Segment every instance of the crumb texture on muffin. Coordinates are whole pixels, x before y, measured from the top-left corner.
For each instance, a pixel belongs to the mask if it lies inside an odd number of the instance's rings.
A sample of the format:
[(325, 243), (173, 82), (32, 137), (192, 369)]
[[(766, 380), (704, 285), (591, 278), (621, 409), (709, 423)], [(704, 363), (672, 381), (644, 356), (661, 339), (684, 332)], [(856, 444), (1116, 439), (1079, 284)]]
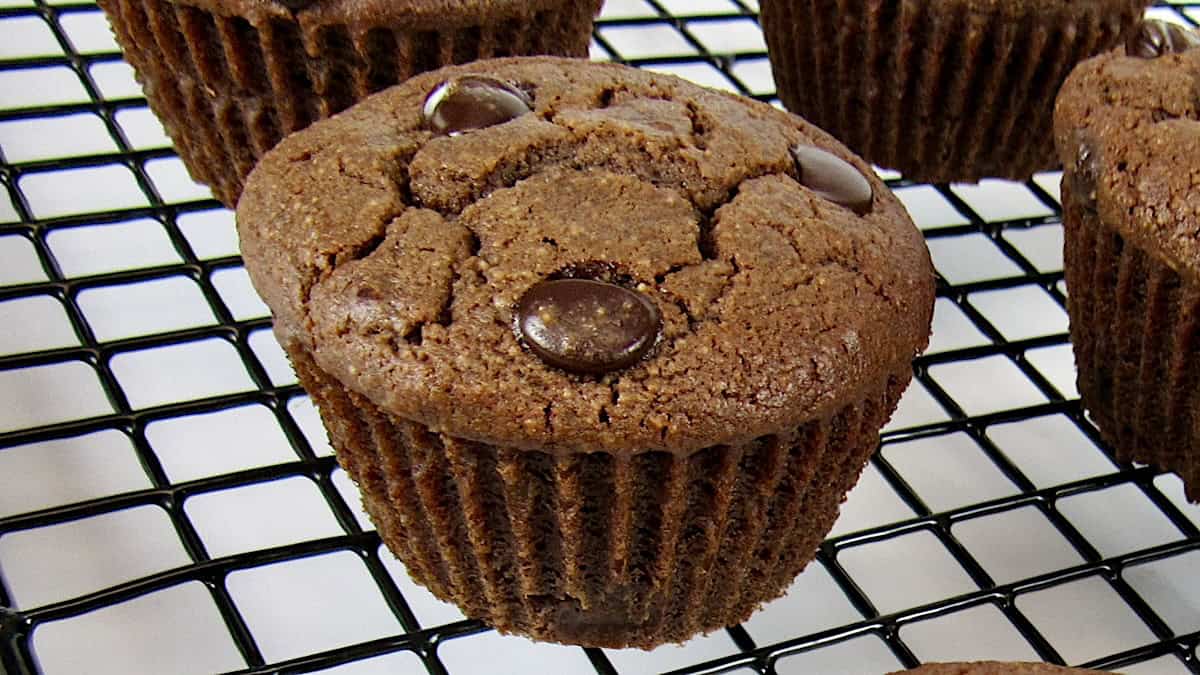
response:
[(1065, 85), (1056, 110), (1056, 143), (1066, 169), (1063, 180), (1066, 278), (1070, 294), (1071, 335), (1079, 371), (1078, 385), (1084, 403), (1119, 458), (1153, 464), (1180, 474), (1190, 500), (1200, 500), (1200, 369), (1195, 366), (1200, 340), (1200, 48), (1146, 59), (1117, 52), (1082, 63)]
[(933, 303), (933, 274), (921, 235), (877, 176), (824, 133), (772, 107), (620, 66), (555, 59), (526, 59), (474, 64), (416, 78), (282, 142), (251, 175), (237, 215), (247, 268), (274, 314), (276, 331), (327, 426), (339, 460), (362, 490), (365, 506), (385, 543), (433, 593), (498, 628), (540, 639), (602, 647), (652, 647), (742, 621), (761, 603), (779, 596), (813, 557), (911, 376), (911, 357), (926, 343)]
[[(257, 169), (239, 212), (239, 227), (252, 277), (276, 316), (281, 343), (309, 351), (322, 369), (389, 411), (459, 437), (509, 446), (564, 451), (690, 450), (782, 431), (851, 403), (882, 374), (909, 360), (926, 343), (933, 289), (927, 250), (902, 208), (865, 164), (849, 155), (823, 133), (777, 110), (668, 78), (614, 66), (537, 59), (493, 62), (414, 79), (281, 144)], [(662, 336), (646, 358), (624, 370), (588, 379), (549, 366), (523, 346), (514, 333), (514, 308), (528, 288), (549, 278), (574, 276), (620, 284), (647, 294), (662, 315)], [(531, 93), (534, 111), (502, 124), (456, 136), (434, 136), (421, 125), (422, 99), (445, 78), (472, 72), (505, 79)], [(822, 148), (870, 180), (874, 201), (864, 216), (805, 187), (792, 148), (799, 145)]]

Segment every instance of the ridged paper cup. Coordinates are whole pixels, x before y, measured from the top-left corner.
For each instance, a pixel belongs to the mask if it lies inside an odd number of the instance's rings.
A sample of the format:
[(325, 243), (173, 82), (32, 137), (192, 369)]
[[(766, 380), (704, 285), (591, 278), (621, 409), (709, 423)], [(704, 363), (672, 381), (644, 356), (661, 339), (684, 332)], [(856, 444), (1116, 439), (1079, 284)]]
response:
[(1078, 388), (1088, 411), (1120, 459), (1152, 464), (1176, 472), (1183, 478), (1189, 499), (1200, 501), (1200, 432), (1196, 429), (1200, 411), (1200, 380), (1194, 362), (1200, 343), (1200, 282), (1188, 280), (1101, 222), (1095, 213), (1086, 213), (1067, 195), (1065, 255), (1067, 284), (1072, 291), (1070, 301), (1071, 335), (1078, 366)]
[(1200, 500), (1200, 288), (1200, 208), (1196, 200), (1195, 178), (1200, 172), (1200, 135), (1196, 131), (1200, 100), (1186, 83), (1200, 77), (1200, 47), (1187, 51), (1150, 57), (1132, 57), (1119, 50), (1082, 63), (1065, 83), (1055, 114), (1055, 139), (1065, 167), (1062, 188), (1065, 238), (1064, 261), (1071, 335), (1078, 369), (1078, 386), (1083, 404), (1119, 458), (1154, 465), (1181, 475), (1189, 500)]
[(285, 139), (252, 173), (238, 208), (238, 225), (248, 273), (274, 314), (276, 334), (321, 413), (339, 460), (356, 483), (383, 540), (432, 593), (501, 630), (550, 641), (600, 647), (652, 647), (741, 622), (759, 605), (780, 596), (817, 552), (911, 377), (911, 358), (927, 344), (935, 284), (928, 250), (899, 201), (869, 168), (820, 130), (770, 105), (709, 90), (677, 78), (583, 60), (536, 58), (484, 61), (420, 76)]
[(288, 355), (322, 415), (341, 464), (361, 488), (364, 505), (384, 541), (417, 580), (438, 597), (497, 628), (541, 640), (598, 647), (653, 647), (742, 622), (762, 603), (780, 596), (808, 563), (838, 516), (840, 504), (877, 446), (880, 428), (891, 414), (911, 375), (906, 363), (852, 405), (786, 433), (760, 437), (739, 446), (714, 446), (685, 455), (653, 451), (624, 458), (603, 452), (555, 454), (488, 445), (433, 432), (426, 426), (390, 414), (336, 381), (295, 348)]
[(1135, 25), (1147, 3), (1143, 0), (952, 0), (936, 1), (864, 0), (846, 3), (827, 0), (761, 0), (761, 19), (779, 95), (786, 107), (834, 135), (864, 159), (920, 182), (976, 181), (985, 177), (1024, 179), (1058, 164), (1051, 138), (1053, 105), (1058, 89), (1077, 62), (1115, 46)]
[(258, 159), (285, 135), (338, 112), (371, 93), (421, 73), (447, 65), (494, 57), (532, 55), (586, 56), (594, 18), (601, 0), (532, 0), (472, 0), (453, 11), (445, 12), (445, 3), (417, 0), (317, 0), (297, 11), (276, 0), (99, 0), (124, 54), (144, 88), (151, 109), (157, 114), (194, 179), (210, 186), (217, 198), (232, 209), (241, 193), (243, 180)]

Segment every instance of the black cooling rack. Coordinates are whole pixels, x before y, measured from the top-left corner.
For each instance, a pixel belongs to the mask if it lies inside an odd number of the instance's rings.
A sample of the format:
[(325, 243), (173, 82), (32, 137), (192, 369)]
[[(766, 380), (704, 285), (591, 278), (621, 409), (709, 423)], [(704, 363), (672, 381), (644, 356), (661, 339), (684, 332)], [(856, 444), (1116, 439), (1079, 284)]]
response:
[[(1114, 464), (1076, 398), (1065, 327), (1056, 173), (1025, 183), (922, 186), (885, 173), (926, 234), (940, 273), (934, 347), (917, 362), (917, 378), (834, 532), (792, 594), (742, 626), (648, 657), (595, 649), (558, 648), (499, 638), (477, 621), (456, 620), (405, 580), (358, 509), (269, 333), (269, 320), (247, 291), (227, 212), (184, 180), (172, 149), (143, 124), (150, 114), (113, 45), (94, 35), (101, 16), (92, 2), (0, 0), (0, 665), (11, 675), (54, 672), (112, 642), (149, 672), (193, 672), (201, 662), (142, 664), (135, 654), (154, 647), (164, 626), (185, 624), (184, 639), (225, 641), (224, 671), (308, 673), (342, 666), (356, 672), (491, 672), (552, 672), (565, 662), (603, 675), (669, 668), (675, 673), (880, 672), (944, 657), (1014, 656), (1141, 673), (1200, 673), (1199, 510), (1184, 504), (1178, 480), (1145, 467)], [(595, 32), (593, 56), (674, 73), (763, 100), (775, 100), (754, 4), (740, 0), (611, 0)], [(290, 628), (297, 599), (264, 613), (254, 589), (302, 563), (347, 557), (358, 567), (378, 619), (368, 638), (280, 648), (273, 621)], [(313, 531), (288, 535), (286, 521), (262, 527), (284, 543), (246, 550), (215, 540), (241, 526), (194, 505), (298, 483), (315, 492), (319, 513), (297, 510), (296, 519), (324, 523)], [(139, 513), (122, 531), (147, 558), (113, 555), (91, 524)], [(241, 435), (253, 416), (255, 447), (187, 446), (194, 434)], [(1151, 11), (1196, 24), (1200, 2), (1163, 2)], [(232, 461), (208, 472), (179, 468), (183, 450)], [(180, 616), (166, 600), (182, 589), (205, 610)], [(242, 519), (253, 521), (266, 502), (241, 499)], [(112, 672), (118, 667), (94, 659), (78, 671)], [(143, 565), (163, 545), (171, 550), (157, 569)], [(73, 582), (80, 567), (111, 582)], [(209, 376), (231, 362), (236, 374), (216, 382)], [(314, 615), (333, 610), (315, 600), (306, 608)], [(525, 665), (496, 666), (507, 653)], [(87, 466), (54, 465), (59, 456)], [(269, 435), (284, 449), (267, 452)]]

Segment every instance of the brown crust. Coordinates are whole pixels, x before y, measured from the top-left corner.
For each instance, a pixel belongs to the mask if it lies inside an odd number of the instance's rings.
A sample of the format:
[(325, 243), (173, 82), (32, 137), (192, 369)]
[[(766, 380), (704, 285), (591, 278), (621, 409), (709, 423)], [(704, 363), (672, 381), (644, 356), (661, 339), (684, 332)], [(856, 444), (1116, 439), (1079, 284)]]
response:
[(1200, 281), (1200, 200), (1195, 199), (1200, 183), (1200, 48), (1151, 60), (1125, 56), (1121, 50), (1082, 63), (1065, 84), (1056, 107), (1055, 141), (1065, 167), (1064, 179), (1074, 180), (1076, 156), (1083, 141), (1092, 147), (1096, 170), (1096, 207), (1101, 221), (1154, 255), (1190, 281)]
[(908, 179), (926, 182), (975, 181), (988, 176), (1021, 179), (1057, 164), (1053, 147), (1045, 141), (1052, 129), (1051, 115), (1055, 94), (1075, 63), (1116, 45), (1141, 16), (1146, 0), (1095, 0), (1088, 2), (1015, 2), (1004, 0), (960, 0), (940, 2), (897, 2), (893, 0), (762, 0), (762, 23), (780, 96), (786, 107), (832, 133), (868, 161), (901, 171)]
[(388, 547), (404, 562), (412, 577), (438, 597), (457, 604), (467, 616), (484, 620), (498, 629), (550, 641), (606, 648), (651, 647), (742, 622), (762, 603), (780, 596), (807, 564), (838, 515), (839, 506), (878, 442), (878, 429), (891, 413), (911, 373), (907, 362), (895, 364), (895, 373), (875, 383), (862, 400), (794, 429), (739, 445), (709, 447), (686, 457), (660, 452), (621, 457), (606, 453), (555, 455), (491, 446), (439, 434), (422, 425), (391, 415), (324, 372), (303, 349), (288, 350), (304, 385), (320, 408), (340, 461), (362, 490), (364, 505)]
[(194, 179), (211, 186), (218, 199), (233, 209), (241, 190), (243, 179), (260, 156), (286, 134), (338, 112), (367, 95), (418, 74), (448, 64), (498, 56), (545, 54), (585, 57), (599, 0), (522, 2), (410, 2), (394, 0), (331, 0), (294, 13), (279, 2), (262, 0), (98, 0), (113, 27), (118, 43), (143, 85), (151, 108), (158, 115)]
[[(416, 78), (283, 142), (252, 174), (237, 216), (248, 270), (276, 317), (276, 330), (286, 348), (309, 351), (320, 368), (390, 413), (452, 436), (488, 444), (560, 453), (603, 450), (622, 456), (654, 450), (688, 453), (720, 443), (739, 444), (821, 419), (858, 399), (898, 363), (907, 363), (927, 342), (933, 295), (932, 272), (924, 242), (899, 203), (866, 166), (817, 129), (768, 106), (707, 90), (680, 80), (617, 66), (549, 58), (487, 62)], [(647, 361), (601, 378), (578, 377), (548, 366), (522, 348), (512, 332), (512, 306), (529, 286), (571, 265), (596, 259), (614, 264), (648, 289), (664, 317), (663, 341)], [(417, 118), (425, 94), (451, 73), (486, 73), (536, 87), (536, 112), (504, 126), (455, 138), (430, 139)], [(871, 180), (876, 194), (873, 212), (863, 218), (797, 185), (789, 148), (799, 141), (823, 147), (851, 162)]]
[[(1082, 63), (1064, 87), (1056, 109), (1056, 142), (1066, 166), (1063, 181), (1066, 277), (1070, 292), (1070, 328), (1079, 372), (1078, 385), (1084, 403), (1106, 439), (1122, 459), (1153, 464), (1181, 475), (1190, 500), (1200, 500), (1200, 372), (1194, 360), (1200, 349), (1200, 191), (1200, 49), (1154, 59), (1128, 58), (1119, 51)], [(1077, 166), (1081, 145), (1089, 148), (1090, 161)]]

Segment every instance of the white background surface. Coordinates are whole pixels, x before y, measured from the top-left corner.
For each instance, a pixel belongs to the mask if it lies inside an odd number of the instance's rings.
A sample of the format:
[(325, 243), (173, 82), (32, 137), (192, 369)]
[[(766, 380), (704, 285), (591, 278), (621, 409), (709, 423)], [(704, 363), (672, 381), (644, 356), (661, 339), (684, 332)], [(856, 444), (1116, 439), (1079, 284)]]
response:
[[(57, 60), (11, 68), (11, 59), (62, 55), (63, 49), (42, 17), (0, 15), (0, 154), (22, 172), (0, 192), (0, 286), (30, 289), (0, 299), (0, 358), (52, 349), (68, 355), (82, 343), (66, 307), (45, 282), (67, 282), (86, 329), (114, 356), (107, 363), (131, 410), (142, 412), (183, 401), (236, 397), (259, 389), (242, 356), (253, 353), (273, 387), (295, 384), (294, 376), (269, 331), (259, 322), (240, 348), (214, 329), (229, 320), (252, 321), (267, 316), (239, 264), (231, 214), (212, 203), (173, 156), (160, 152), (140, 165), (164, 204), (186, 206), (169, 227), (139, 209), (152, 205), (94, 109), (57, 109), (30, 120), (3, 113), (35, 106), (88, 102), (80, 77)], [(892, 469), (935, 514), (1002, 499), (1006, 507), (954, 521), (952, 537), (997, 584), (1012, 584), (1086, 564), (1084, 556), (996, 464), (985, 442), (1037, 489), (1051, 489), (1051, 506), (1104, 560), (1184, 542), (1185, 535), (1154, 502), (1170, 503), (1200, 526), (1200, 509), (1184, 504), (1179, 480), (1167, 474), (1142, 483), (1119, 470), (1066, 416), (1052, 412), (983, 428), (980, 438), (959, 431), (887, 443), (853, 491), (831, 536), (840, 538), (835, 559), (812, 563), (786, 597), (767, 606), (742, 626), (759, 647), (841, 627), (862, 635), (774, 659), (777, 673), (882, 673), (903, 665), (879, 635), (860, 630), (864, 617), (834, 580), (834, 572), (848, 574), (880, 613), (902, 612), (966, 593), (977, 599), (955, 613), (903, 622), (898, 638), (919, 660), (1039, 658), (1000, 605), (985, 595), (935, 532), (925, 527), (880, 541), (854, 538), (861, 531), (919, 517), (883, 476)], [(247, 668), (193, 562), (128, 432), (110, 427), (39, 443), (0, 445), (0, 573), (15, 610), (35, 614), (166, 573), (171, 580), (147, 595), (38, 623), (30, 642), (45, 673), (205, 673)], [(255, 401), (152, 421), (141, 432), (169, 487), (224, 476), (219, 488), (178, 492), (176, 518), (192, 529), (210, 559), (338, 537), (371, 526), (359, 511), (355, 488), (338, 469), (326, 483), (299, 470), (279, 480), (259, 482), (238, 472), (301, 460), (280, 423), (296, 425), (318, 458), (331, 454), (312, 405), (299, 393), (277, 413)], [(404, 633), (362, 556), (329, 546), (324, 554), (236, 569), (224, 584), (268, 664)], [(1194, 539), (1172, 556), (1105, 576), (1102, 565), (1065, 583), (1019, 590), (1014, 607), (1068, 663), (1080, 664), (1159, 641), (1115, 589), (1127, 585), (1175, 636), (1200, 631), (1200, 552)], [(998, 244), (1012, 245), (1037, 272), (1060, 272), (1062, 231), (1051, 208), (1025, 185), (988, 180), (977, 186), (905, 186), (896, 192), (927, 233), (972, 222), (947, 197), (956, 197), (989, 222), (1019, 221), (994, 239), (977, 231), (930, 241), (936, 268), (952, 286), (1025, 275)], [(66, 356), (0, 369), (0, 435), (115, 413), (93, 363)], [(1035, 407), (1050, 401), (1011, 357), (997, 354), (932, 365), (926, 383), (913, 383), (887, 430), (893, 432), (954, 417), (928, 389), (939, 386), (970, 416)], [(1068, 321), (1061, 305), (1042, 285), (1021, 282), (1002, 289), (967, 292), (961, 305), (939, 298), (930, 355), (993, 344), (962, 308), (971, 307), (1007, 341), (1065, 334)], [(584, 651), (484, 632), (441, 642), (436, 656), (451, 674), (594, 672)], [(774, 90), (757, 25), (742, 19), (687, 23), (690, 34), (713, 53), (759, 52), (729, 68), (756, 95)], [(665, 671), (740, 652), (725, 631), (650, 652), (605, 650), (606, 658), (620, 674)], [(694, 56), (697, 50), (668, 22), (601, 27), (602, 41), (626, 57)], [(413, 584), (386, 549), (374, 569), (395, 584), (423, 629), (461, 621), (462, 615)], [(1061, 338), (1019, 354), (1066, 399), (1076, 398), (1071, 351)], [(60, 23), (75, 51), (109, 55), (117, 50), (100, 12), (63, 13)], [(120, 106), (112, 118), (133, 150), (165, 149), (170, 143), (144, 104)], [(90, 517), (27, 527), (20, 516), (114, 495), (131, 495), (127, 505)], [(113, 100), (141, 96), (130, 69), (119, 60), (99, 59), (86, 68), (102, 95)], [(338, 673), (424, 673), (416, 654), (397, 652), (335, 668)], [(718, 88), (732, 89), (730, 80), (709, 62), (653, 65)], [(10, 196), (20, 191), (26, 202), (57, 270), (45, 267)], [(1140, 675), (1197, 672), (1169, 653), (1122, 669)], [(662, 2), (663, 7), (687, 15), (730, 12), (728, 0)], [(658, 16), (641, 0), (609, 0), (605, 18)], [(141, 336), (194, 335), (168, 347), (139, 348)], [(1077, 492), (1056, 488), (1096, 477), (1111, 478), (1109, 488)], [(1058, 174), (1045, 174), (1034, 183), (1056, 198)], [(98, 158), (57, 168), (39, 161), (82, 157)], [(0, 8), (31, 7), (32, 0), (0, 0)], [(191, 262), (225, 261), (193, 274)], [(349, 520), (339, 522), (329, 498)]]

